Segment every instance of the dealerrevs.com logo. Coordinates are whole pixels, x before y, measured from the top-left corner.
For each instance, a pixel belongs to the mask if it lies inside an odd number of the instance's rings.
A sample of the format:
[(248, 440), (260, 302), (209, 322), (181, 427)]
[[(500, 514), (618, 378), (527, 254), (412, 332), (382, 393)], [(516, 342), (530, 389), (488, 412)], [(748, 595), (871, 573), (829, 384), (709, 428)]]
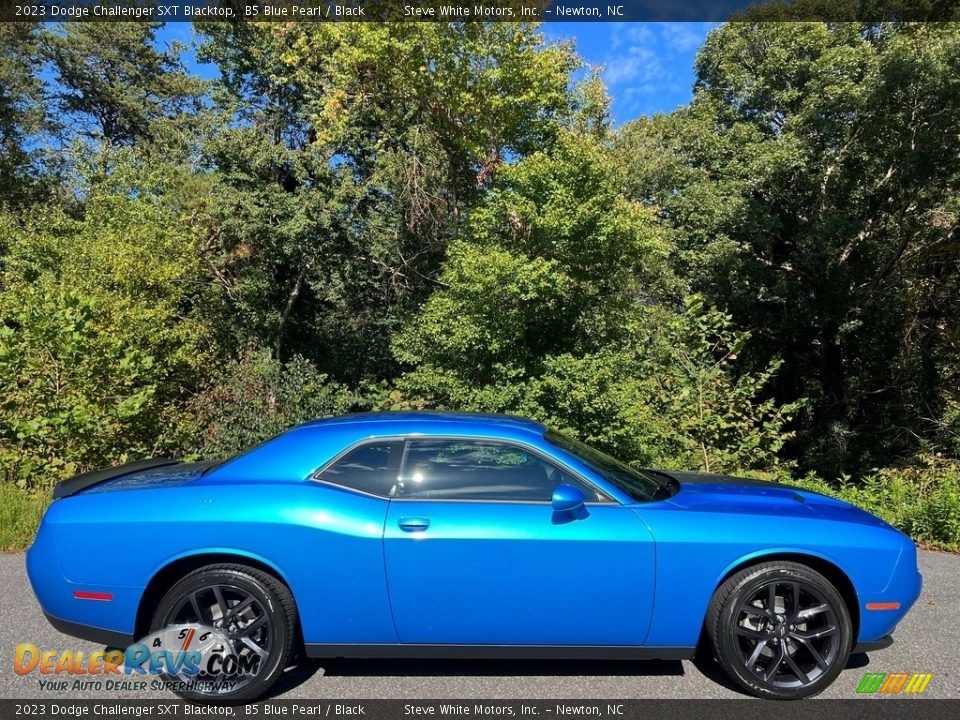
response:
[(933, 676), (929, 673), (866, 673), (856, 689), (857, 694), (881, 694), (885, 695), (906, 694), (921, 694), (925, 691)]
[(38, 673), (40, 690), (53, 692), (88, 690), (121, 691), (138, 691), (146, 689), (171, 689), (223, 693), (231, 692), (247, 684), (258, 673), (261, 656), (236, 651), (229, 638), (222, 630), (198, 624), (173, 625), (150, 635), (122, 650), (110, 650), (88, 653), (77, 650), (40, 650), (35, 644), (23, 643), (15, 647), (14, 672), (22, 676)]

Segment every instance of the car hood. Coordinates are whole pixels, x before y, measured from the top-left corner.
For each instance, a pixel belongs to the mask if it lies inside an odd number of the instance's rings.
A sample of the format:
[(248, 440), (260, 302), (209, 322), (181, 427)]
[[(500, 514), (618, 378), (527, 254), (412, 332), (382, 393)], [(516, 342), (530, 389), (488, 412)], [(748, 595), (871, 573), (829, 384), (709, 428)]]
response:
[(677, 480), (681, 489), (668, 502), (688, 510), (755, 514), (801, 516), (813, 517), (887, 528), (892, 527), (881, 519), (846, 502), (814, 492), (775, 482), (705, 473), (670, 471), (668, 475)]

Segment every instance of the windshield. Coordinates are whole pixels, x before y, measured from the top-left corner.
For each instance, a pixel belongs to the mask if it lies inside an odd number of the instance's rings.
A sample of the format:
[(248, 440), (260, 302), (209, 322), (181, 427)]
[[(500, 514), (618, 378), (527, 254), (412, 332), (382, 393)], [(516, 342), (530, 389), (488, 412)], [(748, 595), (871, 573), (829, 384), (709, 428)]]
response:
[(575, 456), (592, 470), (611, 484), (637, 501), (646, 502), (668, 498), (673, 495), (678, 487), (676, 480), (662, 473), (646, 470), (642, 471), (631, 467), (599, 450), (580, 441), (550, 430), (544, 435), (547, 441)]

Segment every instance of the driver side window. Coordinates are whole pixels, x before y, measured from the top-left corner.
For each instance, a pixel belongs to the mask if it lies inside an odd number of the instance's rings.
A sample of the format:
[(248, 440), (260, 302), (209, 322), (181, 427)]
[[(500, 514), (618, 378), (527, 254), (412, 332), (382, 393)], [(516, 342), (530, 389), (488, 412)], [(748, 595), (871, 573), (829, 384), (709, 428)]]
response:
[(450, 439), (436, 440), (409, 440), (406, 445), (402, 470), (395, 497), (413, 499), (550, 502), (555, 487), (561, 484), (570, 484), (580, 489), (589, 502), (607, 500), (595, 490), (552, 463), (521, 447), (495, 441)]

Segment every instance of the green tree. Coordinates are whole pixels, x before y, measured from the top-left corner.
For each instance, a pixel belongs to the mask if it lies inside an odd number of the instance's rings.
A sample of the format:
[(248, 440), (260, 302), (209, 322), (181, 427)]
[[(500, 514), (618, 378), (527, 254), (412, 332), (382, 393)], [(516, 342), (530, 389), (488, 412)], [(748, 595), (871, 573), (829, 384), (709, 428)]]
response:
[(671, 238), (649, 210), (620, 194), (621, 180), (607, 151), (591, 134), (560, 132), (551, 150), (534, 153), (503, 169), (485, 201), (470, 216), (467, 237), (453, 244), (439, 280), (444, 284), (394, 339), (394, 352), (409, 368), (385, 402), (392, 406), (427, 406), (514, 413), (537, 418), (558, 429), (578, 435), (636, 463), (724, 470), (772, 466), (787, 434), (784, 427), (799, 404), (781, 406), (765, 395), (777, 363), (754, 373), (744, 372), (735, 360), (748, 335), (733, 329), (730, 317), (708, 309), (696, 298), (680, 313), (676, 302), (683, 285), (670, 273)]
[(100, 143), (117, 146), (158, 143), (168, 157), (173, 150), (170, 143), (188, 117), (199, 113), (204, 83), (185, 70), (179, 58), (184, 46), (174, 42), (166, 51), (157, 49), (157, 32), (163, 23), (63, 23), (43, 35), (47, 56), (52, 64), (57, 90), (58, 114), (66, 125), (75, 123), (70, 132)]
[(468, 237), (452, 246), (440, 280), (444, 288), (434, 293), (393, 342), (396, 356), (411, 368), (401, 385), (446, 406), (503, 409), (517, 403), (525, 381), (538, 374), (546, 357), (567, 352), (584, 353), (601, 347), (622, 335), (622, 317), (638, 300), (661, 301), (670, 297), (672, 282), (666, 261), (669, 244), (649, 212), (619, 195), (606, 153), (588, 139), (571, 132), (560, 133), (552, 152), (539, 152), (504, 168), (488, 198), (471, 216)]
[(485, 187), (508, 155), (521, 156), (542, 148), (557, 130), (556, 118), (570, 112), (569, 75), (579, 64), (569, 45), (545, 45), (536, 25), (503, 23), (409, 23), (387, 24), (333, 23), (296, 25), (283, 57), (293, 76), (300, 81), (310, 95), (310, 112), (320, 140), (339, 145), (350, 135), (361, 139), (360, 153), (349, 155), (359, 166), (386, 151), (410, 157), (412, 133), (429, 133), (446, 157), (452, 190), (467, 191), (471, 185)]
[(907, 456), (936, 431), (930, 419), (942, 416), (944, 383), (956, 353), (948, 331), (957, 317), (958, 279), (957, 191), (960, 180), (960, 155), (954, 151), (960, 119), (960, 33), (950, 24), (734, 23), (712, 32), (698, 57), (695, 102), (671, 116), (638, 121), (622, 130), (619, 156), (627, 168), (639, 169), (626, 182), (631, 195), (652, 206), (679, 230), (678, 269), (711, 303), (729, 311), (736, 326), (756, 329), (745, 353), (754, 369), (764, 368), (775, 356), (784, 358), (773, 388), (780, 403), (810, 397), (809, 411), (802, 415), (793, 451), (806, 465), (834, 475)]
[(223, 77), (216, 96), (225, 115), (236, 122), (206, 147), (222, 189), (209, 204), (210, 259), (220, 279), (218, 305), (237, 344), (252, 335), (282, 358), (303, 354), (332, 376), (353, 382), (363, 377), (393, 377), (398, 370), (389, 350), (389, 338), (407, 315), (437, 287), (436, 276), (449, 243), (459, 235), (465, 217), (509, 157), (519, 157), (545, 144), (570, 110), (569, 71), (577, 63), (569, 47), (546, 46), (534, 27), (491, 24), (355, 24), (204, 26), (203, 57), (219, 64)]
[(303, 358), (296, 357), (285, 363), (278, 362), (268, 350), (247, 348), (236, 361), (229, 362), (210, 377), (203, 388), (190, 401), (185, 411), (183, 429), (189, 449), (204, 458), (223, 458), (232, 456), (281, 433), (300, 423), (332, 414), (341, 414), (350, 408), (355, 399), (344, 387), (330, 381)]
[(691, 296), (680, 313), (663, 307), (641, 306), (624, 319), (627, 331), (620, 341), (579, 357), (568, 353), (547, 359), (543, 373), (528, 386), (520, 405), (520, 412), (538, 418), (550, 426), (581, 437), (636, 465), (724, 472), (774, 468), (781, 464), (777, 455), (792, 434), (787, 428), (803, 401), (780, 405), (769, 395), (768, 387), (780, 367), (776, 360), (759, 372), (747, 372), (738, 354), (751, 336), (733, 328), (731, 317), (705, 306), (701, 297)]
[(41, 487), (67, 474), (127, 458), (144, 457), (172, 449), (181, 405), (202, 376), (212, 351), (207, 330), (191, 313), (202, 275), (195, 256), (195, 237), (167, 199), (177, 191), (162, 175), (154, 177), (132, 158), (111, 158), (116, 170), (108, 183), (85, 188), (86, 201), (82, 218), (69, 218), (57, 209), (39, 209), (20, 219), (4, 214), (0, 220), (0, 242), (8, 248), (0, 278), (0, 460), (5, 478), (26, 486)]
[(49, 129), (50, 121), (45, 109), (43, 84), (39, 77), (41, 59), (35, 24), (26, 23), (0, 23), (0, 189), (0, 207), (16, 207), (28, 201), (38, 189), (41, 170), (38, 166), (38, 153), (31, 148), (31, 142), (43, 131)]

